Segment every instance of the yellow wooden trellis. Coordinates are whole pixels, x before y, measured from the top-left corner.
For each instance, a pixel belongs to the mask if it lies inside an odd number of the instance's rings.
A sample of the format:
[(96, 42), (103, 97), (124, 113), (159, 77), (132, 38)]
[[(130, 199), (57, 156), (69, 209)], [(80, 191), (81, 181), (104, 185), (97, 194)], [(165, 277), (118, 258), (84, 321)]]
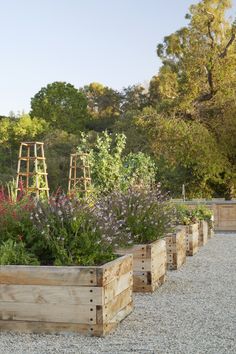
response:
[(49, 191), (47, 175), (46, 159), (44, 153), (44, 143), (40, 142), (23, 142), (20, 144), (19, 153), (17, 171), (16, 185), (16, 189), (17, 193), (22, 190), (27, 193), (35, 194), (37, 198), (44, 193), (44, 196), (49, 197)]
[(68, 193), (70, 194), (75, 193), (79, 193), (86, 196), (91, 188), (91, 178), (89, 160), (89, 155), (85, 153), (75, 153), (70, 155), (70, 165), (69, 174)]

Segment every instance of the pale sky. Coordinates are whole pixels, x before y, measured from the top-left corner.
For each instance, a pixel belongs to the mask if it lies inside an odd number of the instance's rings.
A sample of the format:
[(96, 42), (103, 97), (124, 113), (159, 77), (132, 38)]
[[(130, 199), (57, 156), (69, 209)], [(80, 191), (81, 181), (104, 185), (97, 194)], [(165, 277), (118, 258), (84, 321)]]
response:
[[(148, 82), (158, 71), (160, 63), (156, 55), (156, 45), (162, 41), (164, 36), (173, 32), (187, 23), (184, 17), (190, 5), (199, 1), (195, 0), (0, 0), (0, 46), (1, 54), (0, 77), (0, 115), (8, 115), (10, 111), (19, 112), (23, 110), (28, 112), (30, 108), (30, 99), (44, 86), (55, 81), (66, 81), (78, 88), (92, 82), (98, 82), (118, 90), (133, 84)], [(236, 12), (236, 0), (234, 0), (233, 17)]]

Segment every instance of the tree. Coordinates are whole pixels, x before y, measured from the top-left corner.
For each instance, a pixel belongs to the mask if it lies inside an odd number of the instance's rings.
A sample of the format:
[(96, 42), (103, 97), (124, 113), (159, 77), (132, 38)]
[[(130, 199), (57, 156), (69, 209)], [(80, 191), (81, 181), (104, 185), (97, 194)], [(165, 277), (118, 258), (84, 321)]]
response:
[(12, 122), (12, 141), (13, 141), (18, 144), (23, 141), (32, 140), (33, 140), (37, 137), (41, 137), (43, 133), (47, 132), (48, 126), (48, 125), (45, 120), (37, 118), (32, 118), (27, 114), (23, 114), (23, 115), (13, 121)]
[(121, 110), (123, 115), (128, 112), (134, 112), (140, 110), (141, 110), (148, 105), (148, 93), (143, 86), (139, 85), (132, 85), (134, 86), (129, 86), (126, 88), (124, 88), (122, 93)]
[(149, 148), (157, 163), (158, 176), (165, 188), (171, 191), (173, 195), (181, 195), (182, 184), (186, 185), (188, 196), (211, 196), (214, 192), (212, 186), (214, 184), (219, 184), (223, 183), (222, 178), (226, 172), (228, 167), (228, 161), (221, 152), (214, 137), (203, 124), (193, 121), (186, 121), (182, 119), (174, 119), (164, 117), (152, 109), (146, 108), (136, 119), (137, 124), (146, 138)]
[(88, 116), (87, 111), (87, 101), (85, 96), (71, 84), (64, 82), (54, 82), (41, 89), (31, 100), (31, 107), (30, 116), (35, 117), (42, 118), (49, 123), (52, 128), (61, 129), (70, 133), (74, 133), (84, 129), (85, 124)]
[(86, 125), (88, 129), (92, 129), (98, 131), (102, 131), (107, 129), (111, 130), (115, 122), (120, 115), (120, 110), (121, 94), (117, 91), (114, 90), (99, 83), (93, 82), (79, 90), (86, 96), (88, 103), (88, 110), (90, 117), (90, 119)]
[(232, 23), (226, 19), (226, 11), (231, 7), (231, 0), (202, 0), (198, 4), (190, 6), (190, 13), (186, 16), (190, 21), (187, 26), (164, 38), (164, 43), (157, 45), (157, 54), (161, 58), (163, 65), (159, 73), (156, 94), (161, 100), (166, 100), (171, 110), (179, 111), (188, 116), (189, 114), (194, 115), (202, 104), (209, 102), (213, 103), (219, 101), (225, 100), (230, 96), (234, 95), (236, 88), (235, 84), (236, 74), (235, 70), (236, 60), (236, 46), (235, 42), (236, 30), (236, 22)]

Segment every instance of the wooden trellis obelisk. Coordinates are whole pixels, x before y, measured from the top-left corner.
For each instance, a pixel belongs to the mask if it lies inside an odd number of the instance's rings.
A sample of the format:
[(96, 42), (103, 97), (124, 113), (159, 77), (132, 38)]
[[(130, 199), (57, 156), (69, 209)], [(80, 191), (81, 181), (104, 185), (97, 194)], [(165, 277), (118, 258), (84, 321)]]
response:
[(70, 155), (70, 162), (69, 179), (68, 190), (69, 194), (74, 193), (79, 193), (86, 196), (91, 187), (91, 180), (90, 167), (88, 159), (88, 154), (84, 153), (76, 153)]
[(17, 171), (16, 186), (17, 193), (23, 189), (24, 192), (36, 195), (37, 199), (41, 194), (49, 198), (48, 178), (47, 180), (46, 162), (44, 152), (44, 143), (40, 142), (22, 142), (19, 149), (19, 154)]

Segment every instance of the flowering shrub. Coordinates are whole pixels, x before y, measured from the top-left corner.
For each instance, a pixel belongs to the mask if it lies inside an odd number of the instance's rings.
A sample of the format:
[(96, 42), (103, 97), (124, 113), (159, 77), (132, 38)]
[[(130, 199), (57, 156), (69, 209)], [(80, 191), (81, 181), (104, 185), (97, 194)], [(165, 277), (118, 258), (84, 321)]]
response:
[(49, 203), (39, 201), (31, 215), (35, 231), (35, 236), (28, 241), (30, 248), (38, 258), (42, 264), (67, 265), (97, 265), (114, 259), (111, 246), (102, 236), (102, 231), (99, 229), (98, 224), (90, 208), (85, 202), (74, 199), (70, 199), (66, 196), (62, 196), (50, 198)]
[(163, 237), (172, 230), (175, 220), (175, 208), (170, 202), (167, 195), (162, 193), (158, 185), (154, 190), (148, 189), (130, 189), (125, 192), (121, 192), (115, 191), (99, 200), (95, 207), (95, 212), (99, 213), (100, 219), (107, 221), (101, 227), (105, 234), (109, 234), (109, 240), (112, 239), (112, 243), (116, 246), (125, 246), (133, 244), (148, 243)]
[(1, 250), (0, 259), (0, 264), (35, 264), (37, 263), (47, 265), (98, 265), (116, 258), (112, 251), (111, 243), (104, 237), (94, 214), (88, 204), (82, 201), (75, 199), (70, 199), (66, 196), (61, 195), (53, 197), (48, 201), (45, 200), (37, 201), (26, 197), (20, 201), (13, 203), (9, 200), (5, 200), (0, 203), (0, 246)]
[(208, 222), (211, 227), (213, 227), (212, 222), (212, 216), (213, 214), (211, 210), (205, 206), (200, 205), (196, 207), (193, 209), (188, 208), (186, 205), (178, 204), (176, 205), (177, 217), (177, 222), (180, 224), (189, 225), (187, 224), (195, 223), (201, 220), (204, 220)]
[(16, 202), (16, 203), (12, 201), (5, 196), (4, 198), (2, 197), (0, 201), (0, 243), (10, 239), (17, 241), (18, 240), (22, 240), (23, 236), (27, 234), (31, 234), (33, 226), (30, 220), (30, 213), (34, 206), (34, 201), (27, 197), (24, 197)]
[(192, 212), (191, 211), (186, 205), (178, 204), (176, 206), (176, 218), (177, 224), (186, 225), (190, 225), (188, 224), (194, 223), (198, 221), (197, 218), (193, 218)]

